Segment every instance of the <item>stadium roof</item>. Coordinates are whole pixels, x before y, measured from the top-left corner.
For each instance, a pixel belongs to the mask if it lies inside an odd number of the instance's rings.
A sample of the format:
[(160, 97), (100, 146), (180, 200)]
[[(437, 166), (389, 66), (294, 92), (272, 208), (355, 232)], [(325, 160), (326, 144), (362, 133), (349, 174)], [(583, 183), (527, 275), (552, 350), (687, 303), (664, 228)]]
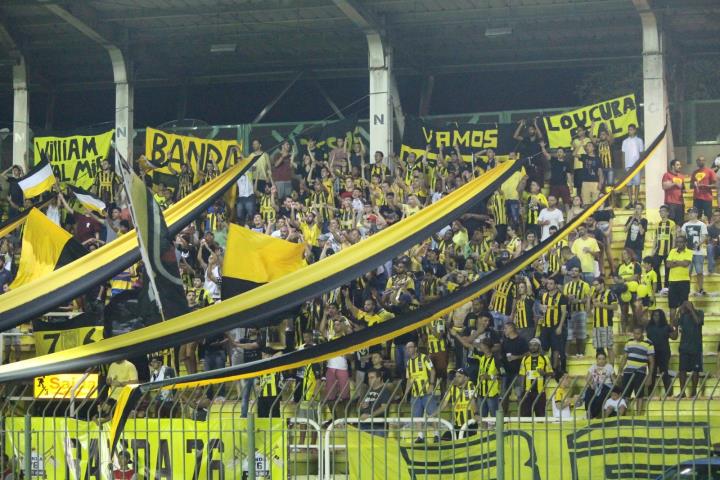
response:
[[(1, 0), (0, 21), (26, 57), (31, 84), (65, 89), (106, 88), (113, 82), (107, 51), (78, 30), (69, 17), (79, 20), (122, 48), (132, 61), (134, 77), (138, 85), (196, 84), (289, 79), (299, 72), (311, 72), (316, 78), (337, 78), (367, 75), (367, 46), (361, 22), (384, 33), (394, 52), (394, 65), (398, 75), (419, 75), (474, 71), (600, 65), (608, 62), (639, 61), (642, 49), (640, 18), (630, 0), (79, 0), (66, 1)], [(651, 7), (660, 13), (669, 46), (684, 56), (720, 54), (720, 3), (716, 0), (654, 0)], [(7, 43), (0, 34), (0, 63), (5, 71), (15, 60)], [(0, 83), (9, 87), (10, 76), (3, 74)], [(360, 12), (362, 22), (353, 17), (353, 9)]]

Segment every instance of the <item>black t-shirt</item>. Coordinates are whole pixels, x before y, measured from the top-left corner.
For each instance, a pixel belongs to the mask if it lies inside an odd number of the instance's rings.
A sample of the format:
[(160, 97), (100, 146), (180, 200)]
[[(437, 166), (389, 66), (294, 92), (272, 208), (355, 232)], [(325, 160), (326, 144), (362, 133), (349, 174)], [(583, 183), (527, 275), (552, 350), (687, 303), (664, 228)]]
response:
[(354, 152), (351, 152), (349, 157), (351, 169), (353, 167), (358, 167), (356, 168), (361, 169), (362, 163), (362, 156), (358, 154), (353, 151)]
[(655, 350), (663, 352), (670, 353), (669, 338), (672, 331), (672, 327), (666, 324), (666, 325), (659, 326), (652, 322), (650, 322), (646, 328), (646, 334), (648, 338), (653, 344)]
[(599, 171), (601, 167), (600, 161), (598, 157), (594, 155), (592, 156), (586, 154), (580, 155), (580, 160), (583, 166), (582, 173), (582, 178), (584, 182), (599, 182)]
[(561, 161), (554, 157), (550, 161), (550, 186), (566, 186), (568, 182), (567, 181), (567, 174), (571, 168), (566, 160)]
[(221, 343), (225, 338), (225, 333), (221, 333), (211, 336), (207, 337), (204, 341), (203, 348), (204, 353), (217, 352), (225, 352), (225, 344)]
[(711, 240), (720, 240), (720, 227), (715, 226), (714, 224), (707, 225), (708, 237)]
[(382, 387), (378, 390), (368, 390), (363, 398), (362, 402), (360, 404), (360, 414), (371, 414), (375, 410), (388, 403), (390, 398), (390, 393), (388, 389)]
[(509, 353), (515, 356), (521, 356), (527, 354), (529, 350), (528, 342), (522, 337), (519, 336), (514, 339), (504, 338), (501, 346), (502, 360), (507, 374), (513, 376), (518, 375), (521, 363), (521, 358), (511, 361), (507, 361), (507, 354)]
[(595, 238), (599, 245), (600, 246), (604, 244), (606, 239), (606, 237), (604, 233), (598, 228), (593, 229), (595, 230), (590, 230), (589, 233), (590, 236)]
[(518, 146), (518, 150), (522, 159), (524, 158), (533, 156), (541, 152), (540, 142), (540, 138), (536, 137), (532, 138), (528, 136), (525, 136)]
[(260, 339), (241, 338), (238, 343), (247, 343), (245, 344), (254, 343), (258, 343), (258, 348), (254, 349), (243, 349), (243, 358), (245, 363), (259, 360), (261, 357), (261, 352), (263, 345)]
[(379, 210), (382, 216), (386, 217), (392, 212), (396, 213), (400, 218), (401, 216), (401, 212), (398, 208), (388, 205), (382, 205)]
[[(648, 221), (644, 218), (638, 219), (631, 216), (626, 222), (626, 227), (629, 227), (626, 237), (625, 246), (626, 248), (630, 248), (634, 250), (642, 250), (645, 243), (645, 232), (647, 231)], [(640, 228), (642, 228), (642, 232), (641, 234)], [(636, 259), (639, 261), (642, 259)]]
[(8, 178), (8, 182), (9, 188), (10, 198), (15, 205), (22, 208), (24, 203), (24, 195), (22, 190), (19, 186), (17, 178)]

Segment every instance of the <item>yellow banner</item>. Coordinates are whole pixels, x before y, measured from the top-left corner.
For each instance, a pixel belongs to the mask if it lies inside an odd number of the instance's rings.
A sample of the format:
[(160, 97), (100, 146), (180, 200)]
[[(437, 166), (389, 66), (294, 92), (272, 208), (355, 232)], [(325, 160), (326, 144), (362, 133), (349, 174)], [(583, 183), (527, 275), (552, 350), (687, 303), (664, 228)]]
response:
[(77, 384), (77, 387), (74, 393), (74, 398), (80, 399), (85, 398), (97, 398), (98, 390), (98, 374), (88, 374), (84, 380), (82, 374), (58, 374), (34, 378), (34, 397), (40, 399), (69, 399), (73, 394), (72, 390)]
[(638, 125), (637, 112), (638, 108), (634, 93), (560, 114), (543, 117), (549, 145), (553, 148), (565, 147), (571, 147), (574, 131), (579, 125), (589, 129), (594, 124), (593, 134), (597, 135), (602, 123), (614, 137), (620, 137), (627, 134), (629, 125)]
[(35, 330), (33, 334), (35, 342), (35, 348), (36, 356), (40, 356), (53, 353), (83, 345), (85, 345), (99, 341), (103, 339), (103, 326), (83, 326), (85, 327), (72, 328), (61, 330)]
[[(226, 478), (246, 478), (248, 468), (246, 421), (229, 412), (210, 416), (205, 422), (185, 419), (130, 419), (117, 449), (128, 452), (131, 462), (129, 466), (135, 471), (138, 480), (160, 479), (165, 480), (183, 479), (214, 480)], [(69, 418), (31, 418), (33, 431), (31, 450), (32, 477), (60, 480), (83, 479), (112, 479), (119, 466), (109, 453), (107, 425), (98, 426), (96, 422), (79, 421)], [(256, 419), (256, 425), (254, 462), (256, 467), (256, 479), (287, 479), (285, 427), (282, 420)], [(24, 433), (24, 417), (11, 417), (6, 419), (6, 451), (13, 464), (22, 465), (25, 450)]]
[(148, 162), (154, 172), (173, 175), (180, 171), (182, 164), (188, 164), (193, 174), (194, 182), (199, 182), (201, 178), (201, 173), (205, 171), (210, 162), (214, 162), (220, 172), (235, 164), (241, 159), (243, 147), (241, 142), (233, 140), (212, 140), (174, 134), (151, 128), (146, 129), (146, 144), (145, 155)]
[(89, 136), (78, 135), (66, 137), (34, 137), (34, 156), (33, 165), (38, 165), (43, 155), (47, 157), (59, 182), (64, 182), (88, 190), (92, 187), (95, 180), (96, 173), (100, 168), (101, 162), (107, 158), (112, 142), (113, 130), (99, 135)]
[[(683, 461), (711, 456), (713, 441), (718, 442), (718, 430), (711, 439), (712, 426), (717, 428), (719, 417), (712, 416), (712, 425), (706, 416), (672, 418), (670, 414), (664, 419), (644, 416), (589, 422), (580, 418), (559, 423), (509, 423), (505, 425), (503, 459), (505, 478), (545, 480), (589, 480), (599, 478), (656, 478), (669, 466)], [(349, 478), (355, 480), (387, 479), (400, 480), (443, 480), (447, 478), (497, 478), (498, 448), (494, 427), (461, 440), (424, 444), (413, 444), (414, 437), (399, 441), (358, 431), (352, 428), (347, 435)]]

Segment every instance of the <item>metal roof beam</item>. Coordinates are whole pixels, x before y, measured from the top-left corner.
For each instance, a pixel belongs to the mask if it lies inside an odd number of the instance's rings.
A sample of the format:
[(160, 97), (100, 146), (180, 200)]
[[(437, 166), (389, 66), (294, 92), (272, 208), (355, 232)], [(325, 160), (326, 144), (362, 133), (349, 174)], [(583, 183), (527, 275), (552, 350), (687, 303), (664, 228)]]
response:
[(384, 30), (380, 21), (375, 15), (358, 2), (355, 0), (333, 0), (333, 2), (344, 15), (366, 33), (374, 32), (382, 35), (384, 34)]
[(43, 3), (47, 9), (65, 21), (106, 50), (111, 60), (115, 90), (115, 147), (117, 152), (129, 162), (133, 162), (133, 148), (131, 138), (133, 130), (134, 102), (133, 86), (130, 80), (129, 67), (120, 45), (127, 44), (127, 35), (120, 36), (109, 26), (101, 24), (98, 13), (83, 1), (76, 0), (72, 5), (72, 12), (56, 3)]
[(118, 48), (126, 42), (126, 40), (121, 33), (110, 26), (101, 22), (96, 11), (83, 1), (77, 1), (65, 7), (57, 3), (41, 3), (45, 8), (95, 42), (106, 48), (114, 47)]

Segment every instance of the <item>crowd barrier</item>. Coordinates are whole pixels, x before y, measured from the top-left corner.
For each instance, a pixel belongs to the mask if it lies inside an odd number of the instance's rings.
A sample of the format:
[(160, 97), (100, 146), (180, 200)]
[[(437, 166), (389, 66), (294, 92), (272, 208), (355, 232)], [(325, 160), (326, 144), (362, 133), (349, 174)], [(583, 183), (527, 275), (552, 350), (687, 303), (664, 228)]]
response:
[(129, 419), (115, 452), (110, 452), (106, 386), (85, 383), (93, 376), (88, 373), (41, 399), (36, 385), (5, 385), (0, 392), (0, 406), (3, 456), (0, 469), (12, 478), (77, 479), (111, 479), (120, 466), (120, 457), (127, 455), (138, 479), (393, 479), (467, 479), (536, 480), (654, 479), (673, 466), (692, 459), (713, 457), (720, 449), (719, 379), (704, 376), (700, 390), (706, 392), (705, 397), (692, 399), (665, 395), (659, 383), (641, 406), (636, 400), (628, 401), (629, 415), (587, 421), (578, 379), (566, 384), (568, 407), (553, 410), (550, 401), (559, 393), (556, 386), (546, 388), (547, 403), (543, 416), (517, 417), (517, 400), (508, 388), (508, 412), (454, 425), (451, 404), (441, 413), (426, 411), (423, 418), (412, 418), (409, 399), (398, 385), (386, 385), (393, 400), (373, 419), (363, 418), (356, 400), (363, 395), (363, 388), (353, 388), (350, 402), (328, 399), (322, 384), (313, 398), (297, 403), (293, 400), (301, 382), (286, 381), (270, 409), (280, 408), (277, 418), (258, 418), (255, 395), (248, 402), (249, 415), (243, 419), (243, 382), (237, 382), (178, 391), (147, 393)]

